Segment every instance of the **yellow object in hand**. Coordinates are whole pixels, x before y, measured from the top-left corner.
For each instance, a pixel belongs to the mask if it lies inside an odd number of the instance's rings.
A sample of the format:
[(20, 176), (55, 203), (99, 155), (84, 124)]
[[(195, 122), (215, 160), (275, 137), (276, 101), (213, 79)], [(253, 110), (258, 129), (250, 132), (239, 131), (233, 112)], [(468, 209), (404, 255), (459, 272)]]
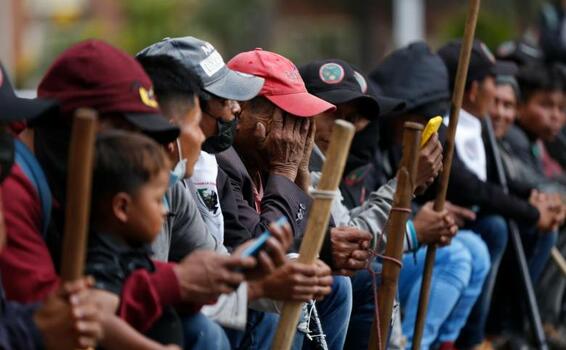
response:
[(442, 124), (443, 119), (440, 115), (435, 117), (431, 118), (426, 125), (422, 134), (421, 142), (420, 146), (423, 147), (434, 133), (436, 133), (439, 129), (441, 124)]

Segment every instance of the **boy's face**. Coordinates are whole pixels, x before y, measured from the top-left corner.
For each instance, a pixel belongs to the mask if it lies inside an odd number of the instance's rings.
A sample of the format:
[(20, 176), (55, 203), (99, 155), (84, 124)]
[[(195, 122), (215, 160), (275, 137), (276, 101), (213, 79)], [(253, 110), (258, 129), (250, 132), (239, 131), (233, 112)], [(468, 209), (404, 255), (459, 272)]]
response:
[(492, 120), (495, 137), (498, 139), (502, 138), (506, 133), (509, 127), (511, 126), (515, 119), (517, 111), (517, 102), (514, 90), (511, 85), (498, 85), (496, 88), (496, 95), (495, 102), (492, 106), (490, 113), (491, 120)]
[(182, 157), (187, 160), (186, 175), (184, 176), (189, 177), (193, 175), (194, 166), (198, 159), (201, 150), (201, 146), (205, 139), (205, 136), (200, 126), (202, 115), (198, 98), (195, 97), (194, 107), (189, 109), (185, 115), (178, 119), (178, 126), (180, 129), (180, 134), (179, 139), (181, 147)]
[(528, 100), (520, 104), (518, 110), (518, 116), (520, 124), (528, 131), (544, 141), (552, 141), (558, 134), (566, 121), (564, 111), (565, 105), (564, 96), (561, 91), (539, 91), (531, 95)]
[(335, 112), (325, 112), (313, 117), (316, 125), (315, 136), (315, 142), (322, 152), (325, 153), (329, 145), (335, 121), (338, 119), (343, 119), (353, 124), (357, 133), (362, 130), (368, 125), (369, 121), (365, 116), (361, 115), (358, 105), (353, 102), (338, 104)]
[(137, 242), (151, 243), (158, 234), (164, 222), (165, 217), (167, 213), (163, 201), (164, 196), (168, 188), (169, 174), (168, 170), (163, 170), (156, 176), (147, 183), (140, 187), (138, 191), (132, 195), (127, 210), (127, 223), (128, 239)]

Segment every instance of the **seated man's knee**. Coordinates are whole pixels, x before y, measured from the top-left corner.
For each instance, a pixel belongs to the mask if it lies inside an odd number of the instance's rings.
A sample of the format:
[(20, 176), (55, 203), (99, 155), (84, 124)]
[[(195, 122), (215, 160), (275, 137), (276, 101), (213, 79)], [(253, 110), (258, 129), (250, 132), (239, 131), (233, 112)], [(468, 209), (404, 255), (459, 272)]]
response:
[(438, 271), (436, 274), (437, 278), (442, 278), (458, 288), (464, 288), (469, 282), (471, 275), (473, 261), (469, 250), (460, 242), (454, 239), (451, 244), (443, 248), (439, 249), (436, 264)]
[(344, 304), (349, 305), (351, 310), (353, 294), (352, 289), (352, 285), (351, 281), (349, 277), (341, 276), (333, 276), (332, 295), (335, 303)]
[(223, 329), (218, 324), (211, 320), (201, 313), (195, 313), (195, 314), (182, 317), (183, 328), (185, 340), (185, 348), (190, 349), (230, 349), (230, 345), (227, 337)]
[(463, 230), (458, 232), (456, 239), (462, 242), (465, 247), (469, 251), (473, 261), (473, 265), (472, 265), (474, 273), (478, 276), (485, 276), (489, 271), (491, 267), (491, 260), (487, 246), (485, 242), (481, 238), (471, 231), (467, 231)]
[(508, 226), (506, 221), (503, 217), (496, 215), (490, 215), (477, 220), (480, 221), (474, 230), (475, 232), (480, 234), (487, 245), (491, 256), (502, 254), (507, 246), (508, 238)]

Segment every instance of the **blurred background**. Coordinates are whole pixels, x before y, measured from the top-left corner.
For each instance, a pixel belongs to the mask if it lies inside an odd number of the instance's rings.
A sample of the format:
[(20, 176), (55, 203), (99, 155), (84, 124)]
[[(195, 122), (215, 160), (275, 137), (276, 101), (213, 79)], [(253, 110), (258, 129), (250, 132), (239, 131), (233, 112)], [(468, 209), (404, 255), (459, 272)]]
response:
[[(39, 80), (55, 57), (71, 44), (87, 38), (101, 38), (133, 54), (142, 48), (165, 37), (193, 35), (211, 42), (228, 61), (236, 53), (258, 47), (278, 52), (290, 58), (298, 65), (312, 59), (336, 57), (348, 60), (366, 70), (371, 69), (388, 51), (418, 39), (426, 39), (434, 49), (449, 39), (462, 35), (467, 5), (465, 0), (207, 0), (0, 0), (0, 59), (6, 66), (18, 89), (35, 89)], [(536, 40), (537, 19), (542, 0), (483, 0), (476, 36), (494, 49), (503, 41), (524, 37)]]

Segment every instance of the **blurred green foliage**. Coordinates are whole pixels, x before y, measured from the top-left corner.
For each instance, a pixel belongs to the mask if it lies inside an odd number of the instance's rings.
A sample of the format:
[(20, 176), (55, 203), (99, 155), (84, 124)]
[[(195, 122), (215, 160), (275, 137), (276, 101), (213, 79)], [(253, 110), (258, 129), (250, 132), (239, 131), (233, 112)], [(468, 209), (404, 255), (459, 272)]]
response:
[[(261, 47), (282, 53), (299, 64), (315, 59), (334, 57), (342, 58), (356, 64), (367, 63), (368, 51), (374, 63), (383, 54), (383, 50), (391, 48), (390, 35), (369, 31), (361, 23), (364, 17), (374, 19), (373, 26), (379, 17), (380, 27), (389, 26), (392, 0), (376, 2), (372, 0), (256, 0), (91, 0), (114, 7), (118, 14), (114, 20), (97, 16), (91, 7), (82, 17), (70, 22), (47, 21), (44, 29), (48, 34), (33, 69), (27, 71), (23, 80), (27, 86), (33, 86), (58, 54), (73, 43), (87, 38), (96, 37), (110, 42), (132, 54), (164, 37), (192, 35), (212, 42), (219, 50), (226, 60), (241, 51)], [(476, 35), (494, 49), (502, 41), (517, 37), (536, 14), (540, 0), (491, 0), (483, 2)], [(428, 7), (427, 20), (433, 24), (427, 38), (434, 47), (448, 40), (462, 35), (467, 1), (452, 2), (448, 4), (443, 0), (424, 0)]]

